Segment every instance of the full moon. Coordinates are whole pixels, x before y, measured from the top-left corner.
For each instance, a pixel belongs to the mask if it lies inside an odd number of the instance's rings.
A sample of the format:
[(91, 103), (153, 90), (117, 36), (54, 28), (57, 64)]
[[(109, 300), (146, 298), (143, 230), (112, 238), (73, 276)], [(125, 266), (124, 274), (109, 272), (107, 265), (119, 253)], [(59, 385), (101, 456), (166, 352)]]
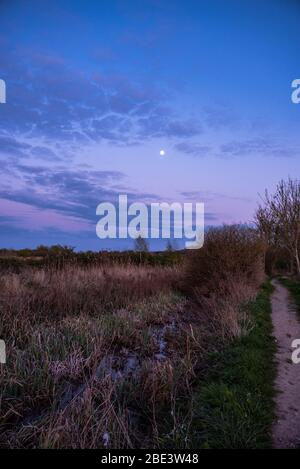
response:
[(164, 156), (165, 155), (165, 151), (164, 150), (160, 150), (160, 152), (159, 152), (161, 156)]

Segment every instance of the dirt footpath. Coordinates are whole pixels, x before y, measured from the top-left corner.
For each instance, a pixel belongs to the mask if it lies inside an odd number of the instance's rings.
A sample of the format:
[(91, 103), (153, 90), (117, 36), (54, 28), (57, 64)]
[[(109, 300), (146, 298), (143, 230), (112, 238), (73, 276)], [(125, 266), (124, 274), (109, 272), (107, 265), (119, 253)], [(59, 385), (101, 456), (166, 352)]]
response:
[(281, 285), (279, 281), (273, 280), (273, 284), (275, 290), (272, 296), (272, 315), (274, 327), (274, 334), (277, 341), (278, 349), (276, 357), (278, 364), (278, 372), (275, 386), (278, 393), (276, 397), (276, 408), (277, 420), (273, 428), (273, 446), (276, 448), (300, 448), (300, 364), (294, 364), (291, 360), (293, 350), (291, 346), (293, 340), (300, 339), (300, 325), (289, 293), (287, 289)]

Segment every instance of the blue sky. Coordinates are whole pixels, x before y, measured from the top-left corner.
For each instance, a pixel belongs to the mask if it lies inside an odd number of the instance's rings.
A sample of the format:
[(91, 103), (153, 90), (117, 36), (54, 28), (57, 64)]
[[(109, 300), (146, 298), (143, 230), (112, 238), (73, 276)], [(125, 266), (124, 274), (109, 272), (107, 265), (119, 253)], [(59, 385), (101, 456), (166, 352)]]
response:
[[(259, 194), (266, 188), (273, 189), (277, 181), (288, 176), (299, 177), (299, 142), (300, 106), (291, 102), (291, 81), (300, 77), (299, 51), (300, 47), (300, 3), (294, 0), (239, 1), (235, 0), (185, 1), (130, 0), (116, 1), (30, 1), (0, 1), (0, 78), (5, 79), (7, 87), (7, 104), (0, 104), (0, 153), (1, 173), (0, 206), (0, 246), (5, 247), (33, 247), (39, 244), (69, 244), (81, 249), (123, 248), (131, 244), (118, 241), (103, 242), (96, 238), (96, 206), (103, 201), (115, 201), (119, 193), (127, 193), (132, 201), (204, 202), (206, 206), (206, 224), (251, 222)], [(160, 148), (166, 151), (164, 158), (159, 155)]]

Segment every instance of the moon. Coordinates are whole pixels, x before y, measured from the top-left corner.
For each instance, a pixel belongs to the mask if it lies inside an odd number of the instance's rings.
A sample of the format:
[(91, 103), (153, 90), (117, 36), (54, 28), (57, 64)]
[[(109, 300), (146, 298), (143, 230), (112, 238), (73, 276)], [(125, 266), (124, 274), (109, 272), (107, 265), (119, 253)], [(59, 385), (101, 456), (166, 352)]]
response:
[(165, 156), (165, 152), (162, 148), (159, 153), (160, 153), (161, 156)]

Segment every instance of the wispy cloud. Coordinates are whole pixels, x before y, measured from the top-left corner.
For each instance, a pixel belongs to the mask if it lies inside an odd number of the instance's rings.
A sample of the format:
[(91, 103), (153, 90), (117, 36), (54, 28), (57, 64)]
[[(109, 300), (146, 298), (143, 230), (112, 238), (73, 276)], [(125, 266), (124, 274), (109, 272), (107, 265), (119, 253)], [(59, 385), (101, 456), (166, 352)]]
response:
[(257, 137), (255, 138), (238, 141), (232, 141), (228, 143), (221, 145), (220, 150), (221, 156), (230, 157), (241, 157), (254, 154), (262, 156), (271, 157), (287, 158), (296, 156), (299, 153), (297, 149), (290, 145), (279, 141), (274, 137), (273, 139), (265, 137)]
[[(9, 99), (4, 111), (5, 127), (11, 138), (19, 139), (24, 134), (27, 139), (41, 137), (44, 141), (45, 149), (47, 141), (55, 140), (69, 144), (85, 144), (90, 141), (97, 142), (106, 141), (112, 144), (137, 144), (155, 136), (171, 137), (175, 136), (187, 137), (199, 134), (201, 130), (199, 123), (187, 117), (178, 116), (170, 104), (168, 92), (153, 83), (149, 84), (146, 80), (134, 80), (121, 73), (86, 73), (71, 67), (60, 57), (48, 55), (31, 50), (24, 50), (22, 55), (17, 51), (4, 58), (4, 77), (8, 83)], [(44, 151), (44, 158), (50, 158), (49, 152)]]
[(211, 148), (208, 146), (202, 145), (197, 143), (189, 142), (182, 142), (174, 145), (174, 147), (177, 151), (190, 155), (201, 158), (206, 156), (210, 154)]

